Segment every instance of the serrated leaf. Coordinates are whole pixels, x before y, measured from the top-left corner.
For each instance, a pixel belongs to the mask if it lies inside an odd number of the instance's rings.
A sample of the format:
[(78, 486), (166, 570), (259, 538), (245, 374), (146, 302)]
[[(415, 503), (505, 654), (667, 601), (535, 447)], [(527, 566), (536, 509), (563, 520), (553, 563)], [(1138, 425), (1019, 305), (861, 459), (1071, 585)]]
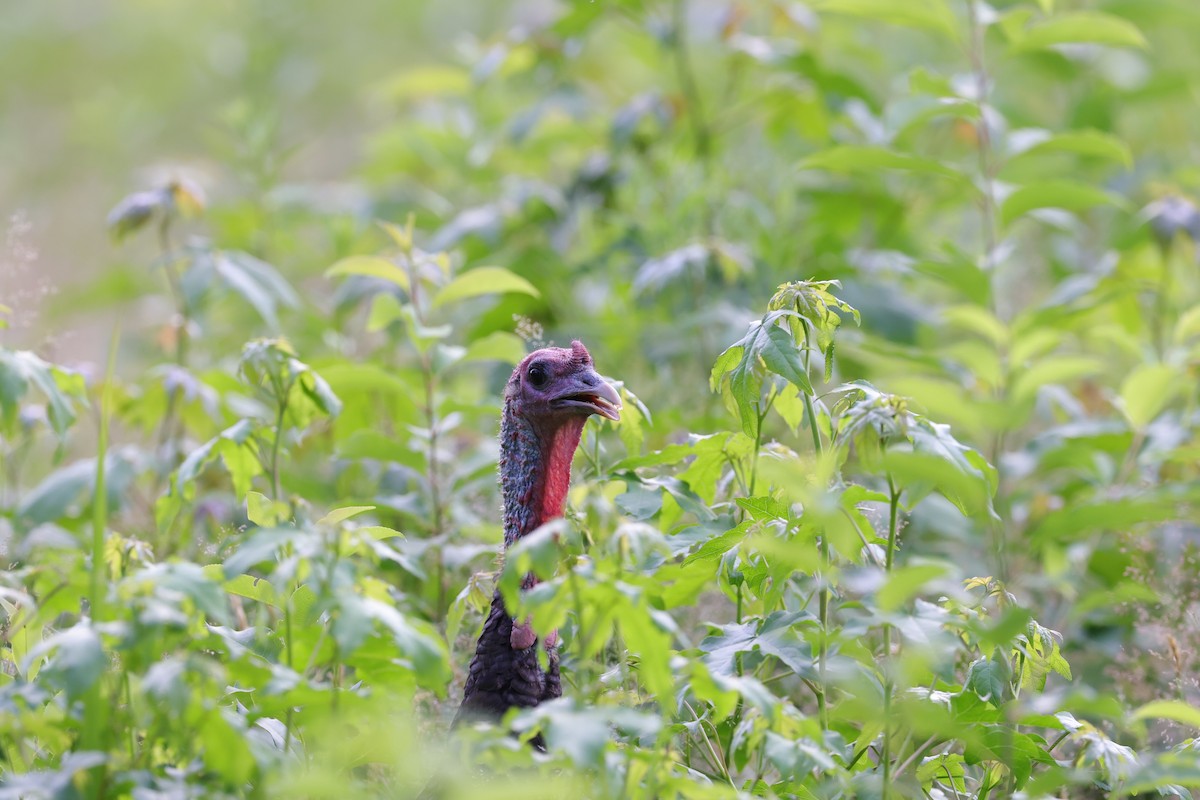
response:
[(749, 530), (749, 522), (747, 521), (706, 541), (702, 546), (684, 560), (683, 565), (687, 566), (700, 561), (718, 562), (730, 550), (742, 542)]
[(751, 497), (749, 498), (737, 498), (736, 502), (739, 507), (747, 511), (754, 520), (763, 521), (778, 519), (786, 519), (790, 516), (788, 507), (785, 503), (772, 497)]
[(997, 706), (1001, 705), (1011, 696), (1011, 669), (1008, 663), (1002, 659), (995, 660), (986, 657), (977, 660), (970, 665), (965, 687), (983, 700), (990, 702)]
[(759, 350), (759, 355), (768, 369), (783, 377), (806, 394), (813, 394), (812, 385), (801, 361), (800, 351), (792, 337), (790, 332), (776, 325), (769, 325), (766, 329), (766, 338)]

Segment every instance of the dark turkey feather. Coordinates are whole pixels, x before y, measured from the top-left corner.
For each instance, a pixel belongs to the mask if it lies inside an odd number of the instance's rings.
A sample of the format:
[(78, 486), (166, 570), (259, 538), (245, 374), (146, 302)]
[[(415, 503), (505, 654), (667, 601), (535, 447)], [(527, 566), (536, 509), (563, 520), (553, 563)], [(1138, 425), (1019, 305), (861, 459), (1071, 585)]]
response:
[[(562, 516), (570, 476), (571, 462), (588, 416), (595, 414), (618, 420), (619, 396), (594, 370), (587, 349), (577, 341), (569, 348), (544, 348), (529, 355), (515, 369), (506, 386), (501, 431), (500, 480), (503, 498), (505, 548), (546, 522)], [(555, 633), (539, 641), (526, 621), (516, 621), (506, 610), (502, 596), (496, 590), (469, 669), (462, 703), (454, 724), (466, 718), (500, 718), (510, 707), (528, 708), (562, 695)], [(532, 587), (537, 581), (531, 574), (522, 583), (524, 590)], [(539, 647), (545, 651), (545, 668), (539, 658)]]

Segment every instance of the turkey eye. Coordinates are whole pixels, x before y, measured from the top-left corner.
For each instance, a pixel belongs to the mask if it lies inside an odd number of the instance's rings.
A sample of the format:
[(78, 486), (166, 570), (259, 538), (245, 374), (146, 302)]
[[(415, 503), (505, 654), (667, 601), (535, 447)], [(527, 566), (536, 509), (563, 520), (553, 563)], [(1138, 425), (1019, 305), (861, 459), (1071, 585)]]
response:
[(545, 386), (549, 377), (546, 367), (542, 363), (538, 362), (530, 366), (528, 370), (527, 375), (530, 384), (536, 388), (541, 388)]

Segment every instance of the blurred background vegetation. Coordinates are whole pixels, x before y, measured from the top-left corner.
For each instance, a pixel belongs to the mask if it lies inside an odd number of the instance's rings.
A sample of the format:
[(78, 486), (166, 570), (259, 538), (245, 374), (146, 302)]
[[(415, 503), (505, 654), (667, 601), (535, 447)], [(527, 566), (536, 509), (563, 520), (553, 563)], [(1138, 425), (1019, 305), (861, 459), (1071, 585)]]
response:
[(359, 3), (47, 0), (8, 7), (0, 18), (0, 305), (0, 389), (5, 615), (0, 769), (14, 796), (160, 792), (342, 796), (349, 780), (363, 793), (408, 797), (441, 770), (446, 796), (480, 790), (441, 740), (491, 585), (499, 536), (494, 437), (504, 377), (529, 346), (581, 338), (627, 400), (622, 424), (588, 427), (571, 500), (572, 536), (522, 565), (556, 563), (531, 611), (562, 629), (569, 702), (513, 722), (548, 732), (545, 759), (494, 731), (466, 733), (471, 762), (540, 771), (539, 796), (731, 797), (1187, 795), (1200, 781), (1192, 735), (1200, 724), (1196, 485), (1200, 278), (1197, 274), (1200, 8), (1193, 0), (613, 0)]

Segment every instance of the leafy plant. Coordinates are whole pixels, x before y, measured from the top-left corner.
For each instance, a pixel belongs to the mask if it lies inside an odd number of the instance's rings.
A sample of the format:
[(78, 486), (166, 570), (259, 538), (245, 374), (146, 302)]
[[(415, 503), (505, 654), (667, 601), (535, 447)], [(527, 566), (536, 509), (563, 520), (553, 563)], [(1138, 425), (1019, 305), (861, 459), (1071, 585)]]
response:
[[(1191, 107), (1199, 14), (1184, 4), (833, 0), (707, 6), (681, 0), (573, 2), (350, 92), (375, 98), (359, 161), (342, 187), (293, 181), (285, 106), (240, 99), (227, 107), (211, 201), (193, 180), (175, 176), (127, 196), (109, 214), (113, 262), (48, 304), (54, 327), (121, 318), (105, 372), (7, 329), (0, 353), (0, 548), (0, 797), (120, 796), (790, 798), (1189, 797), (1199, 786), (1195, 523), (1200, 296)], [(506, 377), (530, 346), (581, 337), (625, 400), (620, 423), (588, 423), (564, 519), (520, 541), (500, 566), (495, 434)], [(449, 731), (471, 647), (495, 585), (512, 611), (559, 633), (565, 698), (503, 720)], [(245, 11), (256, 41), (247, 82), (272, 99), (308, 74), (302, 62), (273, 62), (293, 33)]]

